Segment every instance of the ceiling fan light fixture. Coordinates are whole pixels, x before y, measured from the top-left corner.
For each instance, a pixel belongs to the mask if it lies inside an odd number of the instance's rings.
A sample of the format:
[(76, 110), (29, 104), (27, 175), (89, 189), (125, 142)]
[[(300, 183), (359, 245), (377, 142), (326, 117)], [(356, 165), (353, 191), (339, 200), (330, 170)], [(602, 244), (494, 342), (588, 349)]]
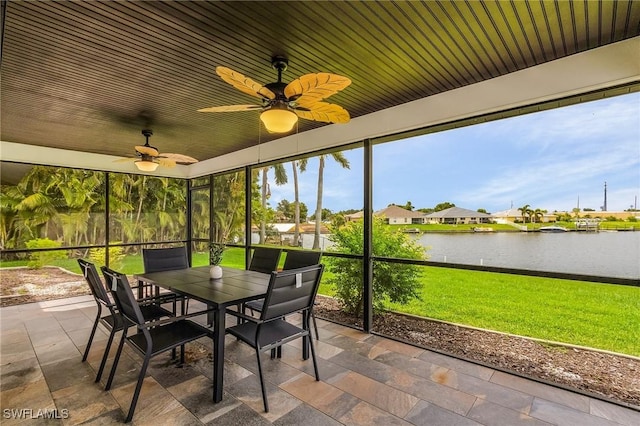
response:
[(260, 116), (261, 121), (263, 122), (267, 130), (271, 133), (284, 133), (292, 130), (298, 119), (298, 116), (292, 111), (285, 106), (276, 104), (270, 108), (263, 111)]
[(138, 160), (134, 162), (136, 163), (135, 164), (140, 171), (150, 172), (154, 171), (158, 168), (159, 164), (155, 162), (146, 160)]

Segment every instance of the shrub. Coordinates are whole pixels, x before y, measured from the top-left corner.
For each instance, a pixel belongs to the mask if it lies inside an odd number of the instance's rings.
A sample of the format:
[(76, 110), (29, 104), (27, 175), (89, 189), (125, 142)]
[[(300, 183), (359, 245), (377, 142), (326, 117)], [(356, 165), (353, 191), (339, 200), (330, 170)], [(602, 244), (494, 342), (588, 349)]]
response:
[[(373, 284), (373, 305), (374, 311), (383, 310), (387, 301), (398, 303), (406, 303), (413, 299), (419, 299), (419, 292), (423, 285), (419, 282), (421, 267), (416, 265), (381, 262), (374, 262), (375, 270)], [(359, 316), (363, 308), (362, 262), (356, 260), (344, 258), (332, 258), (329, 266), (333, 276), (327, 280), (328, 284), (333, 285), (336, 291), (335, 295), (342, 303), (346, 312)], [(411, 259), (427, 259), (425, 248), (412, 240), (410, 236), (384, 224), (382, 218), (374, 218), (373, 235), (373, 252), (375, 256)], [(333, 250), (340, 252), (359, 254), (363, 253), (363, 221), (353, 221), (333, 230), (330, 239), (334, 244)]]
[[(39, 251), (30, 253), (30, 259), (27, 265), (30, 268), (38, 269), (43, 267), (45, 264), (49, 264), (56, 260), (62, 259), (66, 259), (67, 255), (65, 251), (59, 251)], [(61, 243), (47, 238), (43, 239), (40, 238), (31, 240), (26, 243), (26, 247), (29, 249), (34, 249), (57, 248), (61, 247)]]
[[(112, 269), (118, 269), (122, 268), (125, 255), (123, 247), (115, 247), (111, 246), (108, 251), (109, 255), (109, 264)], [(89, 250), (88, 258), (92, 262), (98, 265), (104, 265), (106, 260), (105, 255), (106, 252), (104, 246), (99, 248), (93, 248)]]

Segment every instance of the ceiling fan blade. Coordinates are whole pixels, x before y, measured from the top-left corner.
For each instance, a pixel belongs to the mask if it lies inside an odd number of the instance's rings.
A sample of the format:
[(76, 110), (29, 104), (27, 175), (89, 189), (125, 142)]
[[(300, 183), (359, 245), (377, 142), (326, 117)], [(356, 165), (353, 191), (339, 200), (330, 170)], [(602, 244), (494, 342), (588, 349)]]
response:
[(227, 112), (246, 111), (256, 109), (261, 109), (263, 106), (255, 105), (229, 105), (227, 106), (222, 106), (205, 108), (197, 110), (199, 112)]
[(154, 148), (150, 146), (135, 146), (135, 150), (141, 154), (146, 155), (148, 155), (154, 157), (159, 155), (159, 152)]
[(198, 162), (198, 160), (192, 157), (186, 155), (171, 153), (163, 153), (157, 158), (160, 159), (166, 159), (171, 160), (177, 163), (194, 163)]
[(166, 167), (168, 168), (172, 168), (176, 166), (176, 161), (172, 160), (174, 159), (158, 157), (156, 160), (160, 166)]
[(122, 158), (114, 160), (113, 162), (119, 163), (120, 162), (133, 162), (140, 159), (137, 157), (124, 157), (126, 158)]
[(351, 84), (351, 80), (346, 77), (334, 74), (326, 73), (317, 73), (304, 75), (289, 83), (284, 90), (284, 95), (289, 99), (295, 101), (297, 105), (308, 107), (332, 95), (345, 88)]
[(258, 97), (270, 99), (270, 100), (275, 99), (276, 95), (269, 89), (247, 77), (226, 67), (218, 66), (216, 69), (216, 73), (226, 82), (230, 84), (237, 89), (247, 94)]
[(324, 102), (317, 102), (309, 107), (309, 110), (293, 110), (297, 115), (302, 118), (316, 121), (334, 123), (346, 123), (350, 121), (350, 116), (347, 110), (338, 105)]

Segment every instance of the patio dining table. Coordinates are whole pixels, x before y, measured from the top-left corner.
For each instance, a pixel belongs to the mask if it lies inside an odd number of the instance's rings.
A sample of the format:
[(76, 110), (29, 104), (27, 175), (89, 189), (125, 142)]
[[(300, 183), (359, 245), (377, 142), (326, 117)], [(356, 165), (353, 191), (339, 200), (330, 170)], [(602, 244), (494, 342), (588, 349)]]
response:
[(134, 275), (135, 279), (175, 292), (205, 303), (211, 308), (215, 308), (213, 326), (213, 402), (221, 402), (223, 393), (223, 386), (225, 327), (225, 312), (227, 307), (237, 305), (264, 297), (267, 291), (270, 275), (258, 272), (227, 267), (223, 267), (223, 277), (219, 279), (211, 279), (209, 274), (210, 266), (203, 266), (184, 269), (172, 270)]

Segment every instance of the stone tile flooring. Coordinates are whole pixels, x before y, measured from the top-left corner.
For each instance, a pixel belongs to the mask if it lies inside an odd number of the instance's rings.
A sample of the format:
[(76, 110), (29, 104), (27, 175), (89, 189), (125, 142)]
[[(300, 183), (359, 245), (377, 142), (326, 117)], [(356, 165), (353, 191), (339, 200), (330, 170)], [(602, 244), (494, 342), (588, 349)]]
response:
[[(224, 397), (222, 403), (212, 404), (211, 362), (204, 356), (178, 369), (171, 364), (168, 355), (153, 358), (132, 423), (138, 425), (201, 425), (378, 425), (640, 425), (640, 412), (397, 342), (319, 320), (321, 339), (317, 344), (321, 382), (314, 381), (312, 360), (302, 361), (300, 354), (301, 340), (286, 345), (281, 360), (272, 360), (265, 354), (264, 363), (270, 406), (269, 414), (263, 411), (255, 354), (249, 347), (228, 336), (226, 349)], [(139, 356), (125, 349), (112, 390), (103, 391), (110, 366), (109, 362), (102, 383), (93, 382), (108, 337), (100, 327), (86, 363), (81, 360), (96, 310), (94, 301), (87, 296), (61, 300), (0, 308), (0, 401), (3, 425), (20, 424), (89, 424), (104, 425), (122, 422), (130, 402), (141, 361)], [(191, 303), (190, 312), (198, 308), (197, 303)], [(210, 348), (211, 340), (201, 342)]]

